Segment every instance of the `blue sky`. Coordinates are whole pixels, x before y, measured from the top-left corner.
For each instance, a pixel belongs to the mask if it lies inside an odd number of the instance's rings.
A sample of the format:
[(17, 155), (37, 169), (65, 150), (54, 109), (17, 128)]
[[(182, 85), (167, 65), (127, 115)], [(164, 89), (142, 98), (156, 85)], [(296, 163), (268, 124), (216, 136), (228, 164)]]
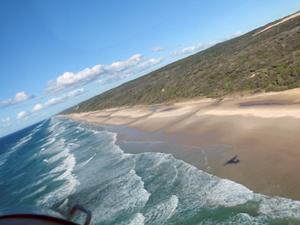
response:
[(209, 47), (217, 43), (246, 33), (256, 28), (300, 10), (300, 0), (245, 0), (241, 1), (231, 0), (191, 0), (129, 1), (113, 0), (109, 1), (43, 0), (0, 0), (0, 9), (0, 137), (18, 130), (49, 117), (80, 102), (177, 60)]

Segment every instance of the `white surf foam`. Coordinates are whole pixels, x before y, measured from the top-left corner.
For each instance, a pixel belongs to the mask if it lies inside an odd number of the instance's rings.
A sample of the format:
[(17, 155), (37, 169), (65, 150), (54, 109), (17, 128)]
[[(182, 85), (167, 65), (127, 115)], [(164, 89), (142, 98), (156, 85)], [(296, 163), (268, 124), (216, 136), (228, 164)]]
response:
[(0, 166), (4, 164), (7, 160), (8, 159), (4, 159), (0, 161)]
[(38, 181), (37, 183), (41, 183), (43, 180), (48, 179), (56, 174), (60, 172), (64, 172), (57, 177), (52, 181), (65, 180), (64, 184), (58, 188), (47, 194), (39, 199), (37, 202), (38, 205), (43, 205), (49, 207), (50, 207), (66, 198), (67, 198), (68, 195), (75, 193), (76, 189), (76, 187), (80, 184), (78, 180), (76, 179), (76, 175), (72, 173), (76, 163), (76, 159), (73, 153), (72, 155), (68, 147), (62, 151), (58, 153), (49, 159), (47, 159), (47, 163), (51, 164), (52, 163), (57, 161), (62, 158), (64, 158), (60, 165), (53, 169), (49, 172), (50, 175)]
[(46, 159), (48, 163), (52, 163), (57, 161), (58, 160), (63, 157), (66, 157), (69, 153), (69, 149), (68, 147), (66, 148), (62, 151), (57, 153), (57, 154), (52, 157), (48, 159)]
[[(101, 201), (97, 202), (98, 207), (92, 206), (90, 207), (101, 213), (96, 221), (99, 219), (99, 221), (110, 221), (114, 218), (117, 218), (121, 212), (128, 212), (135, 211), (144, 207), (149, 198), (151, 194), (147, 192), (144, 188), (144, 183), (139, 176), (138, 177), (133, 169), (129, 173), (116, 179), (102, 187), (103, 193), (106, 193), (101, 197)], [(136, 218), (141, 220), (141, 217)]]
[[(12, 193), (13, 195), (22, 193), (22, 192), (31, 188), (40, 184), (49, 179), (53, 178), (55, 175), (56, 174), (51, 174), (49, 175), (48, 175), (31, 184), (28, 185), (19, 190)], [(13, 178), (13, 179), (17, 179), (21, 177), (22, 176), (17, 176), (17, 178)]]
[(147, 224), (153, 222), (154, 220), (156, 224), (163, 224), (170, 218), (177, 207), (178, 205), (178, 199), (176, 195), (172, 195), (169, 199), (158, 203), (159, 204), (154, 204), (151, 208), (147, 213), (143, 213), (146, 218), (146, 222)]
[(56, 137), (53, 137), (49, 138), (49, 139), (46, 143), (41, 146), (41, 148), (48, 147), (46, 146), (50, 145), (56, 141)]
[(27, 172), (23, 172), (15, 176), (10, 178), (12, 180), (16, 180), (25, 175), (26, 173)]
[(144, 218), (143, 214), (140, 213), (136, 213), (133, 218), (132, 218), (127, 221), (123, 221), (119, 223), (116, 223), (116, 225), (144, 225), (145, 221), (145, 216)]
[(55, 130), (56, 126), (58, 126), (60, 123), (60, 121), (55, 119), (55, 118), (52, 117), (50, 123), (49, 121), (49, 126), (46, 130), (49, 132), (53, 132)]
[[(59, 187), (60, 192), (54, 191), (40, 199), (39, 203), (45, 205), (52, 205), (61, 201), (64, 206), (68, 195), (77, 188), (79, 193), (88, 193), (84, 197), (88, 208), (98, 212), (94, 217), (97, 222), (111, 222), (125, 212), (132, 213), (126, 224), (157, 224), (168, 223), (168, 219), (181, 213), (192, 211), (191, 216), (203, 210), (233, 209), (238, 211), (232, 213), (231, 217), (224, 220), (224, 224), (260, 224), (270, 220), (286, 218), (291, 219), (300, 219), (300, 202), (277, 197), (271, 197), (255, 194), (244, 186), (229, 180), (219, 178), (199, 170), (195, 167), (175, 158), (171, 154), (153, 153), (146, 153), (134, 155), (130, 154), (124, 154), (122, 150), (114, 145), (117, 139), (116, 134), (103, 131), (97, 131), (94, 138), (103, 139), (106, 144), (97, 154), (80, 164), (76, 170), (77, 177), (72, 175), (75, 163), (72, 163), (72, 154), (67, 150), (59, 157), (55, 155), (52, 160), (66, 157), (65, 161), (51, 173), (64, 172), (57, 178), (71, 180), (70, 183), (80, 180), (81, 186), (73, 186), (68, 183), (63, 184), (69, 188)], [(259, 215), (255, 217), (243, 212), (238, 212), (239, 207), (253, 201)], [(203, 224), (215, 224), (216, 222), (213, 218), (204, 220)], [(161, 198), (154, 199), (154, 194), (166, 194)], [(135, 161), (135, 165), (123, 161), (128, 159)], [(95, 150), (95, 145), (86, 151)], [(96, 139), (86, 139), (87, 144), (90, 140)], [(155, 202), (149, 203), (150, 198)], [(89, 187), (92, 191), (88, 194)], [(58, 199), (55, 195), (60, 195)]]
[(32, 139), (32, 137), (33, 133), (30, 133), (30, 134), (22, 138), (16, 145), (11, 148), (13, 150), (14, 150), (20, 147), (27, 142)]
[(284, 218), (295, 219), (300, 220), (300, 201), (296, 201), (289, 199), (278, 197), (271, 197), (258, 194), (256, 194), (255, 197), (260, 204), (259, 205), (259, 211), (258, 211), (264, 218), (269, 219), (279, 219)]
[(58, 180), (62, 180), (67, 179), (65, 180), (75, 179), (75, 176), (72, 172), (76, 163), (76, 160), (73, 154), (68, 154), (66, 159), (63, 160), (62, 165), (61, 165), (52, 171), (53, 172), (64, 171), (65, 169), (65, 172), (58, 177), (54, 179), (54, 181)]
[(209, 204), (215, 206), (233, 207), (234, 206), (244, 204), (248, 201), (252, 200), (253, 198), (253, 192), (244, 186), (242, 185), (226, 179), (220, 179), (218, 183), (214, 186), (205, 192), (206, 196), (207, 196), (206, 201)]
[(69, 195), (75, 193), (76, 189), (75, 189), (78, 184), (77, 180), (75, 179), (71, 179), (69, 180), (65, 181), (63, 185), (51, 192), (43, 196), (36, 201), (36, 204), (40, 206), (41, 205), (47, 207), (52, 207), (53, 205), (65, 200)]
[(46, 188), (46, 186), (44, 186), (40, 188), (34, 192), (20, 199), (22, 200), (27, 199), (45, 190)]
[(61, 211), (65, 210), (69, 201), (69, 200), (67, 197), (64, 202), (58, 207), (58, 210), (62, 210)]
[(0, 156), (0, 161), (1, 159), (2, 164), (0, 164), (1, 165), (5, 163), (9, 157), (9, 156), (15, 152), (22, 146), (28, 142), (28, 141), (32, 139), (32, 137), (33, 133), (31, 133), (19, 140), (14, 146), (10, 147), (10, 149)]
[(78, 170), (85, 166), (93, 159), (96, 154), (96, 152), (94, 155), (87, 160), (83, 162), (82, 163), (77, 165), (77, 170)]

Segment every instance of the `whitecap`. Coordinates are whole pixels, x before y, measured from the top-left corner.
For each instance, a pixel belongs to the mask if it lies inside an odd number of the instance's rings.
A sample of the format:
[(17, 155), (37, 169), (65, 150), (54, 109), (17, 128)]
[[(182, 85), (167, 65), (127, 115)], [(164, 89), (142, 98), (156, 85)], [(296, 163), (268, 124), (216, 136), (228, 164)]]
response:
[(170, 198), (157, 203), (152, 205), (151, 206), (150, 210), (143, 214), (146, 218), (146, 223), (151, 223), (151, 221), (155, 221), (156, 224), (163, 224), (170, 218), (177, 207), (178, 205), (178, 199), (176, 195), (172, 195)]
[(45, 195), (39, 198), (36, 202), (37, 205), (41, 205), (47, 207), (51, 207), (55, 204), (60, 202), (66, 198), (71, 194), (75, 193), (76, 189), (75, 189), (78, 184), (78, 181), (75, 179), (70, 179), (63, 183), (60, 187)]
[(242, 185), (226, 179), (220, 179), (220, 181), (214, 186), (205, 192), (206, 198), (206, 202), (211, 205), (216, 206), (232, 207), (238, 205), (244, 204), (248, 201), (252, 200), (253, 198), (253, 192), (244, 186)]
[(22, 199), (23, 200), (31, 197), (45, 190), (46, 188), (46, 186), (44, 186), (40, 188), (34, 192), (20, 199)]
[(4, 159), (0, 161), (0, 166), (4, 164), (7, 160), (8, 159)]
[(118, 225), (144, 225), (145, 221), (145, 217), (144, 216), (142, 213), (138, 213), (134, 214), (133, 218), (128, 219), (130, 220), (120, 222), (120, 223), (115, 224)]
[(69, 153), (69, 148), (65, 148), (63, 151), (59, 152), (55, 155), (49, 159), (45, 159), (49, 162), (47, 163), (52, 163), (57, 161), (58, 160), (63, 157), (66, 157)]
[(77, 165), (77, 170), (78, 170), (85, 166), (93, 159), (96, 154), (96, 152), (94, 155), (87, 160), (83, 162), (82, 163)]
[(10, 149), (14, 150), (20, 147), (27, 142), (32, 139), (32, 137), (33, 133), (30, 133), (30, 134), (24, 137), (18, 142), (17, 143), (17, 144)]
[(66, 159), (63, 160), (62, 165), (59, 166), (53, 170), (52, 171), (52, 172), (56, 172), (65, 170), (65, 172), (58, 177), (54, 179), (54, 181), (58, 180), (62, 180), (67, 179), (67, 180), (75, 178), (75, 177), (72, 173), (74, 167), (76, 163), (76, 160), (73, 154), (68, 154)]
[(40, 147), (44, 149), (46, 148), (43, 148), (55, 142), (56, 140), (56, 138), (54, 137), (48, 138), (48, 141)]

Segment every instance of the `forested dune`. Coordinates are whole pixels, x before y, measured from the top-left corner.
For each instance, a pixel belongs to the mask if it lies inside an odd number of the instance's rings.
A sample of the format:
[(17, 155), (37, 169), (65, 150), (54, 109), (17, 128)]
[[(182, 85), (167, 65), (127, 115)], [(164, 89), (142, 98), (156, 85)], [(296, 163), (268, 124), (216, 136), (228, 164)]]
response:
[(269, 24), (238, 37), (215, 45), (205, 50), (183, 59), (175, 62), (141, 77), (123, 84), (117, 87), (83, 102), (62, 112), (62, 114), (91, 111), (122, 106), (131, 106), (139, 104), (157, 104), (178, 99), (200, 96), (204, 96), (214, 98), (219, 98), (229, 93), (250, 90), (253, 92), (270, 91), (281, 91), (300, 87), (300, 17), (298, 16), (270, 28), (260, 33), (258, 33), (271, 25), (279, 22), (279, 20)]

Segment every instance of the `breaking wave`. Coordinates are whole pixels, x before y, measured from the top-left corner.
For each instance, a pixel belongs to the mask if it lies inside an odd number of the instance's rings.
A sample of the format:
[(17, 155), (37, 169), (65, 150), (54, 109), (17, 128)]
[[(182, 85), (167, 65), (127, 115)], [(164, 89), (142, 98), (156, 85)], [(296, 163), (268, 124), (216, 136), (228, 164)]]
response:
[[(6, 144), (7, 148), (0, 154), (0, 188), (3, 192), (0, 203), (3, 208), (18, 205), (33, 205), (49, 207), (66, 216), (73, 205), (80, 204), (89, 209), (93, 212), (92, 224), (262, 224), (286, 223), (295, 224), (300, 223), (300, 202), (280, 197), (271, 197), (260, 194), (256, 194), (244, 186), (226, 179), (222, 179), (202, 171), (191, 165), (175, 158), (170, 154), (155, 152), (146, 152), (138, 154), (127, 154), (116, 144), (117, 138), (115, 133), (107, 132), (100, 125), (88, 124), (67, 119), (52, 118), (33, 127), (22, 136)], [(140, 148), (151, 150), (151, 145), (136, 145)], [(84, 218), (78, 215), (75, 221), (82, 222)]]

